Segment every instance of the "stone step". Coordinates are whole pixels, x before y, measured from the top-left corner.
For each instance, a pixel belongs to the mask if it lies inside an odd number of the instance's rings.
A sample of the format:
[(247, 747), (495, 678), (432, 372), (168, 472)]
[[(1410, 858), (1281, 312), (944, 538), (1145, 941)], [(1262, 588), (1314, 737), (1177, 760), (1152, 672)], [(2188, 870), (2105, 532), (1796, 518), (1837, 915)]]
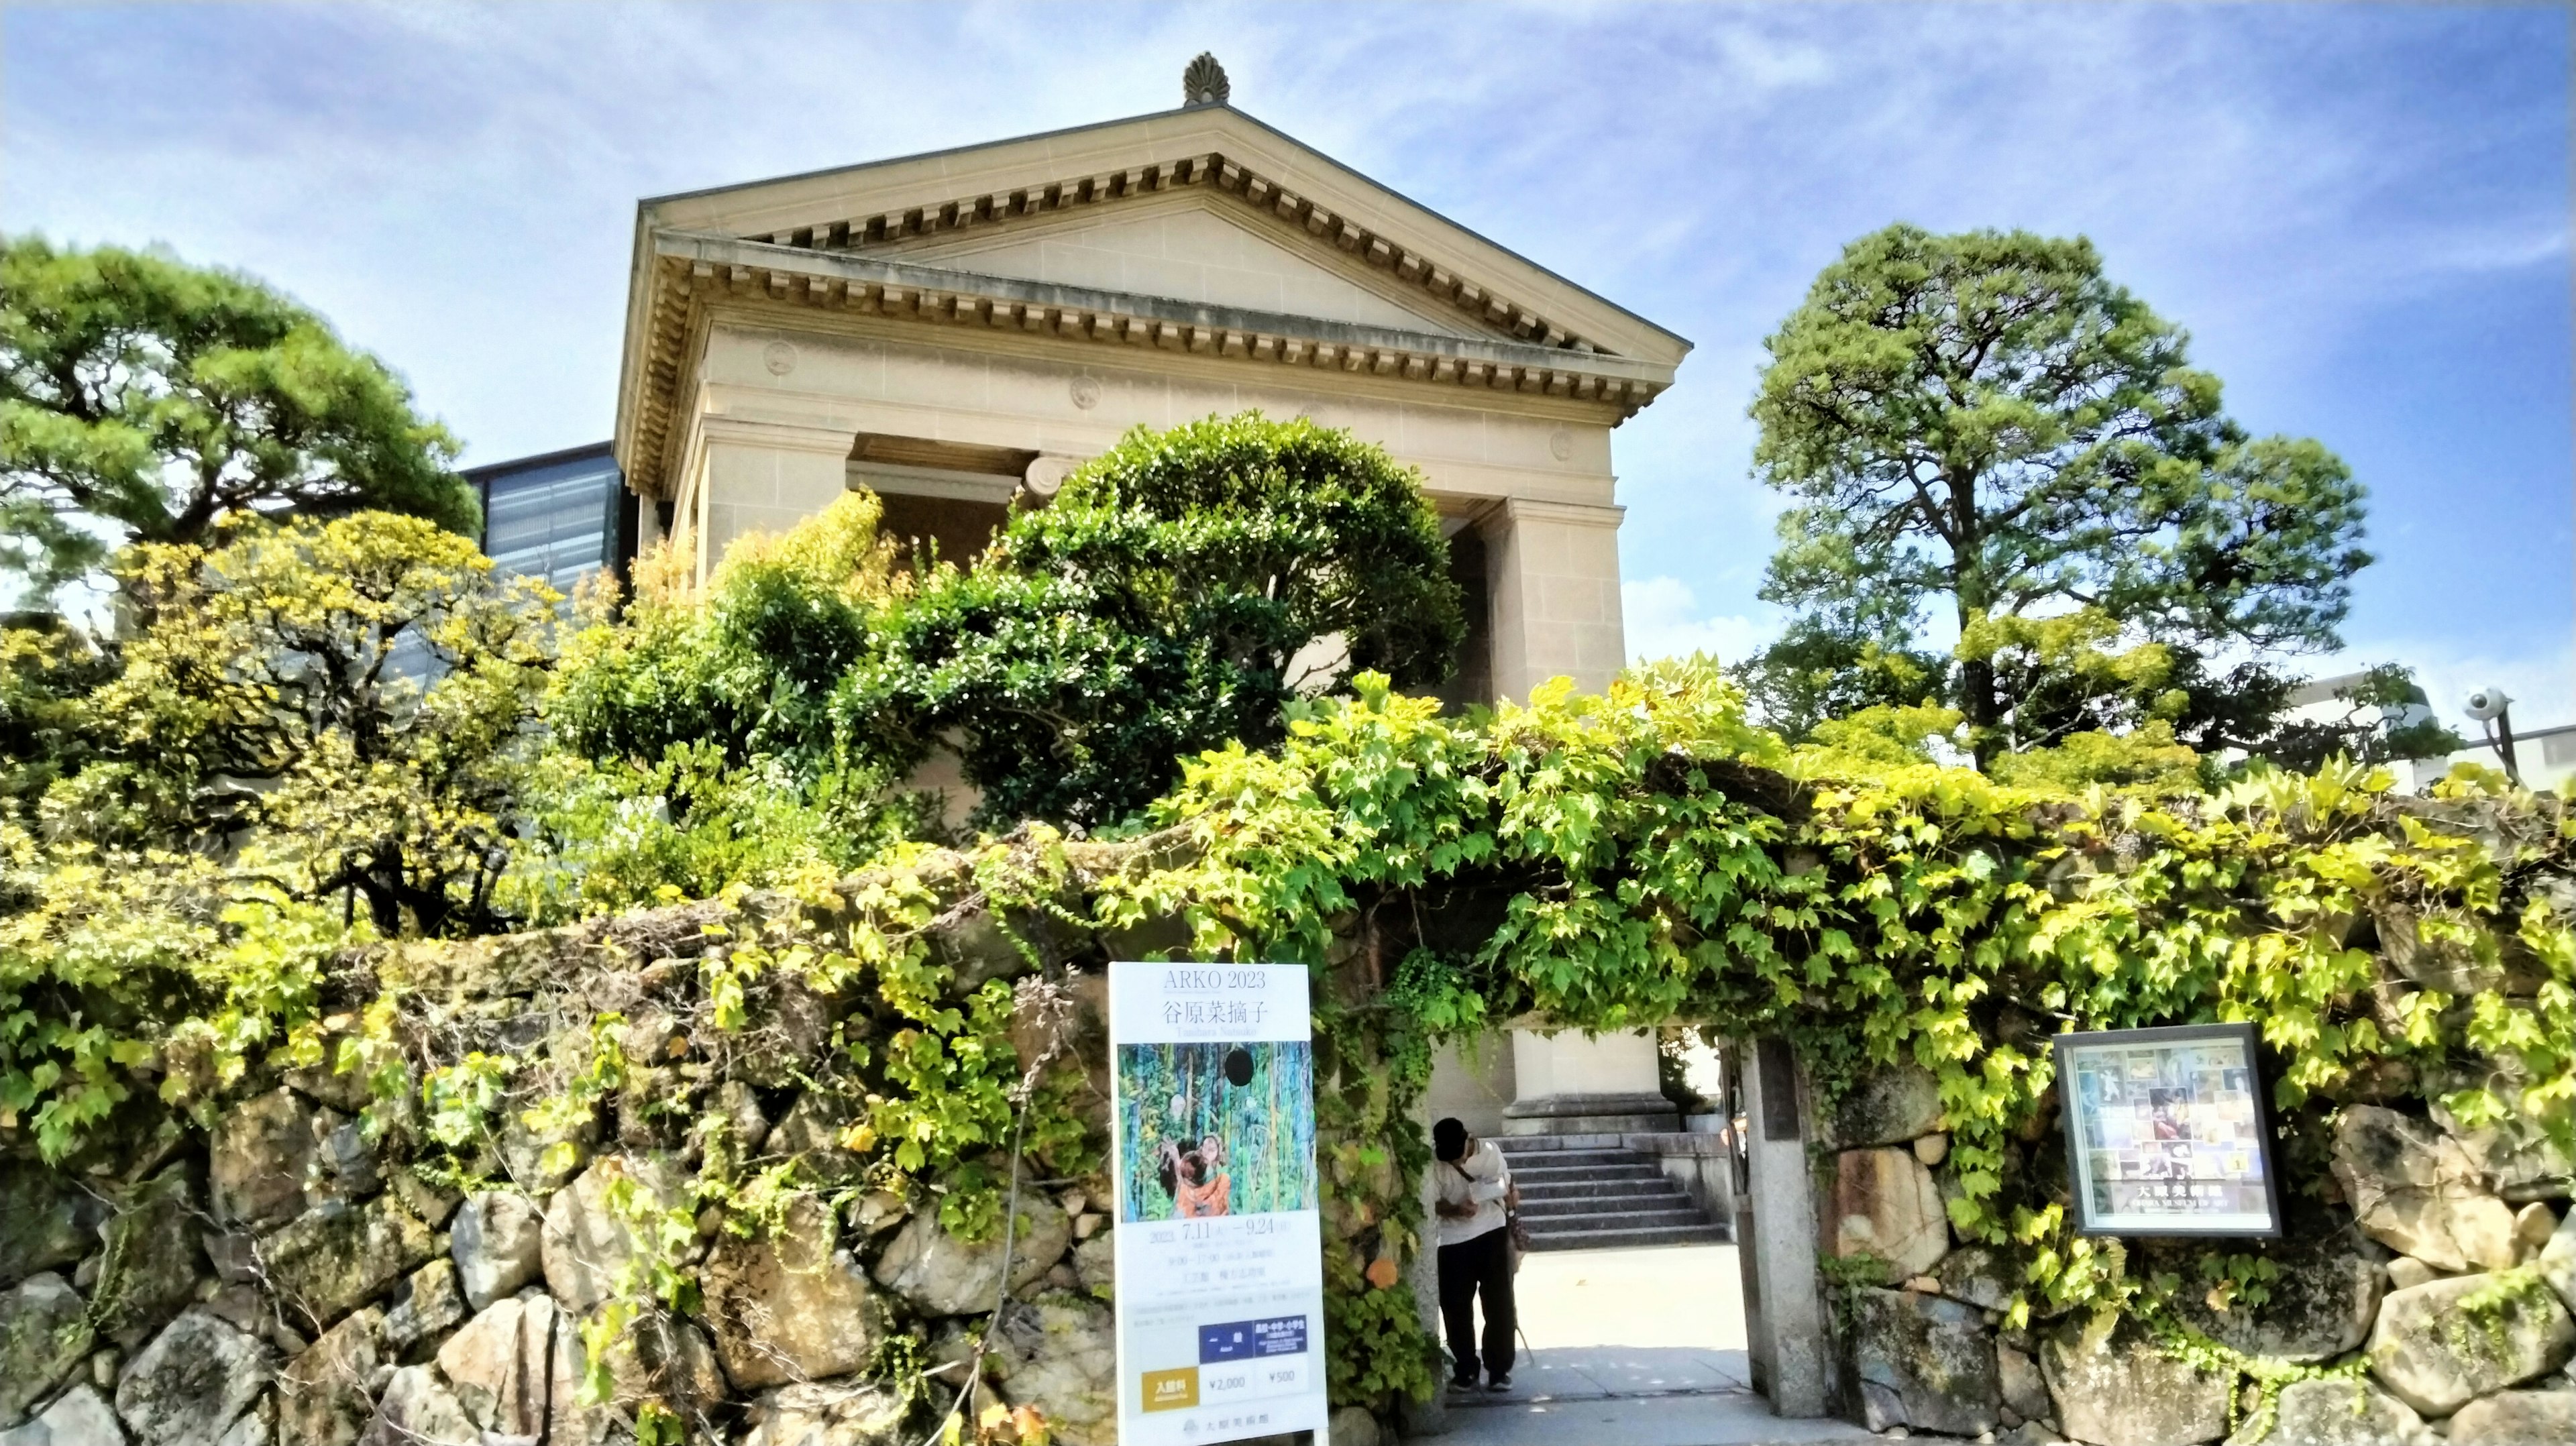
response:
[(1539, 1216), (1523, 1215), (1534, 1236), (1607, 1230), (1695, 1226), (1708, 1226), (1706, 1218), (1685, 1200), (1677, 1206), (1628, 1210), (1589, 1210)]
[(1625, 1150), (1551, 1150), (1507, 1153), (1506, 1162), (1514, 1172), (1534, 1168), (1556, 1169), (1615, 1165), (1641, 1161), (1644, 1157)]
[(1498, 1140), (1521, 1192), (1521, 1216), (1537, 1250), (1556, 1250), (1725, 1241), (1729, 1236), (1726, 1227), (1707, 1218), (1678, 1183), (1665, 1175), (1652, 1157), (1623, 1147), (1617, 1135), (1521, 1136)]
[(1666, 1245), (1724, 1243), (1728, 1238), (1726, 1231), (1716, 1226), (1702, 1223), (1693, 1225), (1539, 1233), (1533, 1232), (1530, 1248), (1533, 1252), (1625, 1248)]
[(1650, 1162), (1631, 1157), (1626, 1161), (1578, 1165), (1512, 1166), (1514, 1181), (1525, 1183), (1550, 1183), (1653, 1178), (1662, 1178), (1662, 1171)]
[(1535, 1181), (1515, 1176), (1515, 1181), (1524, 1202), (1663, 1194), (1679, 1187), (1659, 1174), (1653, 1178), (1590, 1179), (1578, 1181)]
[(1524, 1220), (1553, 1224), (1562, 1220), (1646, 1214), (1680, 1213), (1695, 1221), (1702, 1219), (1695, 1203), (1687, 1195), (1676, 1190), (1670, 1193), (1629, 1197), (1592, 1197), (1544, 1201), (1524, 1201), (1519, 1212)]

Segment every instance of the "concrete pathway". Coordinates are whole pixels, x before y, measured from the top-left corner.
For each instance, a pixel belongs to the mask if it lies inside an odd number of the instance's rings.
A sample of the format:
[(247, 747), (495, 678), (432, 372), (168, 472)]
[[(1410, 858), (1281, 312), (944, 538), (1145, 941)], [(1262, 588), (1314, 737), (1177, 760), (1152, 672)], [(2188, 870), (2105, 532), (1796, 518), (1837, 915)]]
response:
[(1731, 1244), (1534, 1253), (1525, 1257), (1515, 1288), (1525, 1346), (1509, 1397), (1454, 1401), (1442, 1446), (1729, 1446), (1875, 1439), (1848, 1422), (1779, 1419), (1750, 1387), (1736, 1251)]

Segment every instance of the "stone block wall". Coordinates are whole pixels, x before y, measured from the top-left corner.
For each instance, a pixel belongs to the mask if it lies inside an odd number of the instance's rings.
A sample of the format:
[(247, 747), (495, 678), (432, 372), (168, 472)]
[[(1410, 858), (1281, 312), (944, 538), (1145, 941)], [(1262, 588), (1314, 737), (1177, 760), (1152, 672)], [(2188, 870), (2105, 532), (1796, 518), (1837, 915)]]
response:
[[(10, 1446), (378, 1446), (510, 1440), (586, 1446), (632, 1437), (635, 1406), (648, 1396), (757, 1446), (823, 1441), (849, 1446), (917, 1439), (918, 1410), (868, 1373), (895, 1332), (908, 1328), (960, 1368), (1003, 1289), (1001, 1239), (966, 1244), (939, 1226), (935, 1206), (864, 1189), (837, 1211), (826, 1194), (801, 1197), (778, 1235), (739, 1238), (708, 1217), (681, 1253), (704, 1303), (691, 1318), (648, 1313), (615, 1323), (600, 1354), (610, 1389), (593, 1405), (580, 1394), (594, 1345), (582, 1328), (602, 1322), (642, 1223), (615, 1193), (664, 1194), (677, 1161), (660, 1150), (621, 1148), (614, 1134), (578, 1150), (577, 1170), (533, 1171), (510, 1185), (463, 1194), (425, 1184), (407, 1165), (376, 1159), (336, 1100), (283, 1084), (228, 1113), (202, 1157), (183, 1156), (140, 1178), (80, 1181), (17, 1166), (0, 1183), (0, 1442)], [(1008, 1270), (1013, 1308), (985, 1341), (993, 1400), (1037, 1407), (1070, 1446), (1114, 1440), (1111, 1222), (1104, 1180), (1027, 1188)], [(831, 1128), (796, 1098), (743, 1089), (732, 1100), (744, 1141)]]
[[(2130, 1315), (2052, 1314), (2036, 1303), (2026, 1326), (2009, 1327), (2005, 1311), (2025, 1264), (2011, 1249), (1956, 1239), (1943, 1204), (1954, 1189), (1938, 1093), (1928, 1072), (1907, 1067), (1862, 1078), (1841, 1098), (1818, 1161), (1824, 1254), (1843, 1263), (1833, 1303), (1844, 1414), (1865, 1426), (2020, 1443), (2071, 1441), (2116, 1446), (2390, 1443), (2516, 1446), (2576, 1442), (2576, 1228), (2567, 1159), (2544, 1144), (2494, 1127), (2480, 1132), (2375, 1104), (2345, 1110), (2332, 1144), (2329, 1181), (2289, 1181), (2289, 1227), (2283, 1241), (2127, 1241), (2131, 1276), (2170, 1272), (2181, 1281), (2161, 1330)], [(2005, 1178), (2036, 1198), (2067, 1198), (2058, 1123), (2050, 1117), (2023, 1132)], [(2198, 1261), (2209, 1251), (2258, 1254), (2274, 1266), (2268, 1299), (2251, 1306), (2208, 1291)]]
[[(657, 1446), (906, 1446), (930, 1437), (970, 1376), (967, 1440), (1101, 1446), (1116, 1440), (1112, 1195), (1104, 1158), (1046, 1179), (1024, 1168), (1011, 1237), (962, 1238), (941, 1224), (937, 1182), (923, 1174), (900, 1194), (848, 1147), (855, 1102), (807, 1082), (860, 1016), (772, 971), (752, 984), (751, 1029), (709, 1032), (701, 968), (791, 902), (759, 895), (734, 904), (688, 904), (540, 934), (390, 949), (346, 964), (340, 987), (368, 996), (399, 976), (407, 1021), (424, 1037), (531, 1056), (605, 1026), (619, 1030), (627, 1083), (570, 1124), (538, 1130), (513, 1107), (465, 1189), (423, 1148), (416, 1116), (370, 1134), (361, 1121), (371, 1096), (357, 1074), (261, 1068), (201, 1131), (167, 1119), (53, 1167), (0, 1155), (0, 1446), (610, 1446), (659, 1421)], [(1033, 930), (1072, 1010), (1059, 1069), (1095, 1132), (1106, 1126), (1103, 949), (1133, 943), (1049, 937)], [(926, 926), (934, 956), (966, 989), (1031, 967), (965, 888), (957, 856), (932, 854), (917, 873), (952, 903)], [(682, 1186), (720, 1151), (734, 1152), (740, 1181), (790, 1167), (776, 1224), (741, 1229), (752, 1200), (699, 1204)], [(687, 1279), (678, 1310), (637, 1289), (636, 1261), (662, 1261)], [(1379, 1426), (1356, 1408), (1335, 1423), (1337, 1446), (1375, 1446)], [(1114, 866), (1116, 847), (1072, 845), (1088, 867)]]

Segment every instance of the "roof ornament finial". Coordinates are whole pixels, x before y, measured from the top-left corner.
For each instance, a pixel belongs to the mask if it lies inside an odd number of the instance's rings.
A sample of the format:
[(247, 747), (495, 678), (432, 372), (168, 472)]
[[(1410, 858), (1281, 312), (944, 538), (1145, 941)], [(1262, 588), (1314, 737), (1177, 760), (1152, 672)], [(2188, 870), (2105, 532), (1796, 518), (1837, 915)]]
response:
[(1203, 51), (1188, 64), (1183, 75), (1185, 107), (1227, 103), (1230, 97), (1230, 84), (1224, 69), (1211, 52)]

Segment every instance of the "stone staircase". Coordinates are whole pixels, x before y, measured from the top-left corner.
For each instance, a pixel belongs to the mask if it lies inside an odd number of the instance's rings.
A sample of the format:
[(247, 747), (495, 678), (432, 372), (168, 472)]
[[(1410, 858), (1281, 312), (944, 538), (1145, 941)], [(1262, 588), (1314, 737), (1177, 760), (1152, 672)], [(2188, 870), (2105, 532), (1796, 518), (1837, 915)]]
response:
[(1651, 1156), (1623, 1148), (1618, 1136), (1536, 1136), (1497, 1136), (1521, 1196), (1520, 1217), (1529, 1229), (1532, 1251), (1722, 1242), (1730, 1238), (1727, 1229), (1709, 1219), (1679, 1183), (1666, 1177)]

